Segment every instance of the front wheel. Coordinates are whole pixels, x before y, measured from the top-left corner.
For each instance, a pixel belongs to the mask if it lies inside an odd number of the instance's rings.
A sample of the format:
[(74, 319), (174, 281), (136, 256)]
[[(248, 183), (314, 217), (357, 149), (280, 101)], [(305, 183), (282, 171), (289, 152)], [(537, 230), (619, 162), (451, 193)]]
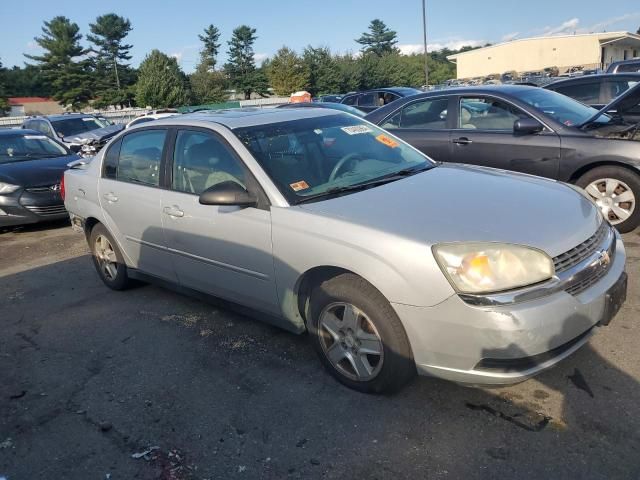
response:
[(398, 390), (414, 377), (416, 370), (409, 342), (401, 322), (390, 304), (379, 291), (363, 279), (353, 274), (343, 274), (324, 282), (312, 291), (310, 302), (310, 315), (309, 328), (313, 342), (323, 364), (335, 378), (348, 387), (366, 393), (390, 393)]
[(640, 175), (624, 168), (615, 166), (602, 166), (589, 171), (579, 178), (576, 184), (585, 190), (600, 208), (605, 218), (622, 233), (626, 233), (635, 229), (640, 223), (640, 209), (636, 203), (640, 197)]

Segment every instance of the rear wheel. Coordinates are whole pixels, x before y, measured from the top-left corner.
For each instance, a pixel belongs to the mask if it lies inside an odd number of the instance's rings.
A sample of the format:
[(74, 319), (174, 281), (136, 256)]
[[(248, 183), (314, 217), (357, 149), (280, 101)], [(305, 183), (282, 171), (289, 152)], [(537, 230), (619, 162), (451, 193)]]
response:
[(379, 291), (363, 279), (353, 274), (343, 274), (324, 282), (312, 292), (310, 303), (310, 315), (309, 328), (313, 342), (322, 362), (334, 377), (350, 388), (367, 393), (380, 393), (397, 391), (414, 377), (416, 369), (410, 346), (404, 328), (390, 304)]
[(106, 228), (101, 224), (96, 224), (91, 231), (89, 239), (89, 244), (91, 249), (94, 265), (102, 281), (110, 288), (114, 290), (124, 290), (132, 285), (132, 280), (128, 277), (127, 268), (122, 255), (116, 243)]
[(613, 166), (602, 166), (589, 171), (579, 178), (576, 184), (585, 190), (600, 208), (605, 218), (622, 233), (630, 232), (640, 224), (640, 208), (637, 203), (640, 198), (640, 176), (635, 173), (624, 168)]

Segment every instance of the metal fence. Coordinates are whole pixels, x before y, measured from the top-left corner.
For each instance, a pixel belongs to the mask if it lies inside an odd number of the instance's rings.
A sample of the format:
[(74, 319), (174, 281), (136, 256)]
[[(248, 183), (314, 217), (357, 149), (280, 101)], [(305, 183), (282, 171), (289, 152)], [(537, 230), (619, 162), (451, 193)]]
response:
[[(226, 102), (222, 104), (213, 104), (181, 107), (179, 111), (183, 113), (199, 109), (217, 109), (224, 108), (255, 107), (271, 107), (289, 102), (289, 97), (270, 97), (266, 98), (230, 102)], [(127, 108), (129, 109), (111, 110), (95, 110), (87, 113), (102, 116), (117, 124), (125, 124), (133, 119), (150, 111), (150, 109), (142, 108)], [(0, 117), (0, 128), (13, 128), (21, 126), (25, 119), (29, 118), (29, 116), (16, 116), (12, 117)]]

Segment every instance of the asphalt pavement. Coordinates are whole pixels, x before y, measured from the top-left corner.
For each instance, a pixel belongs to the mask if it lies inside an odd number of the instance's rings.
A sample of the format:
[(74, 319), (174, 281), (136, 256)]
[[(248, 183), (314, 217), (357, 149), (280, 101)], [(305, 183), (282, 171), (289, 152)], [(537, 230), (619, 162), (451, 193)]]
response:
[(476, 478), (583, 478), (593, 479), (640, 478), (640, 232), (624, 235), (628, 253), (629, 290), (627, 303), (611, 325), (601, 329), (589, 344), (551, 370), (522, 384), (499, 389), (473, 389), (435, 379), (419, 378), (396, 396), (367, 396), (342, 387), (324, 371), (305, 335), (297, 336), (216, 306), (154, 286), (142, 286), (122, 293), (106, 289), (94, 271), (84, 238), (63, 224), (0, 233), (0, 476), (8, 480), (37, 479), (55, 480), (321, 478), (331, 479)]

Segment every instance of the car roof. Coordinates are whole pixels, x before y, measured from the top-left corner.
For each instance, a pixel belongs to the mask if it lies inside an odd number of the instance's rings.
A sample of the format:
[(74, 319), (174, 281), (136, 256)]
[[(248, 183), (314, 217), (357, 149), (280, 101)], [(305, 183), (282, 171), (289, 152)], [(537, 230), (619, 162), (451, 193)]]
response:
[(640, 81), (640, 72), (624, 72), (619, 74), (608, 73), (596, 74), (565, 78), (560, 79), (544, 86), (544, 88), (564, 84), (585, 82), (589, 82), (591, 80), (603, 80), (608, 78), (621, 80), (625, 78), (632, 78), (636, 79)]
[(47, 119), (51, 121), (55, 121), (60, 120), (77, 117), (95, 117), (91, 114), (77, 113), (69, 113), (67, 114), (41, 115), (25, 119), (25, 121), (36, 119)]
[(355, 92), (350, 92), (341, 96), (348, 96), (346, 95), (359, 94), (364, 94), (372, 92), (386, 92), (403, 94), (411, 92), (421, 92), (421, 90), (410, 87), (385, 87), (381, 88), (377, 88), (366, 90)]
[(6, 129), (0, 129), (0, 136), (21, 135), (35, 135), (44, 136), (42, 133), (32, 129), (12, 128), (8, 128)]
[(344, 113), (335, 109), (321, 108), (239, 108), (235, 109), (209, 110), (164, 118), (156, 121), (156, 125), (165, 124), (188, 124), (195, 121), (202, 122), (209, 122), (221, 124), (231, 129), (298, 120), (308, 118), (320, 117), (334, 115), (344, 115)]

